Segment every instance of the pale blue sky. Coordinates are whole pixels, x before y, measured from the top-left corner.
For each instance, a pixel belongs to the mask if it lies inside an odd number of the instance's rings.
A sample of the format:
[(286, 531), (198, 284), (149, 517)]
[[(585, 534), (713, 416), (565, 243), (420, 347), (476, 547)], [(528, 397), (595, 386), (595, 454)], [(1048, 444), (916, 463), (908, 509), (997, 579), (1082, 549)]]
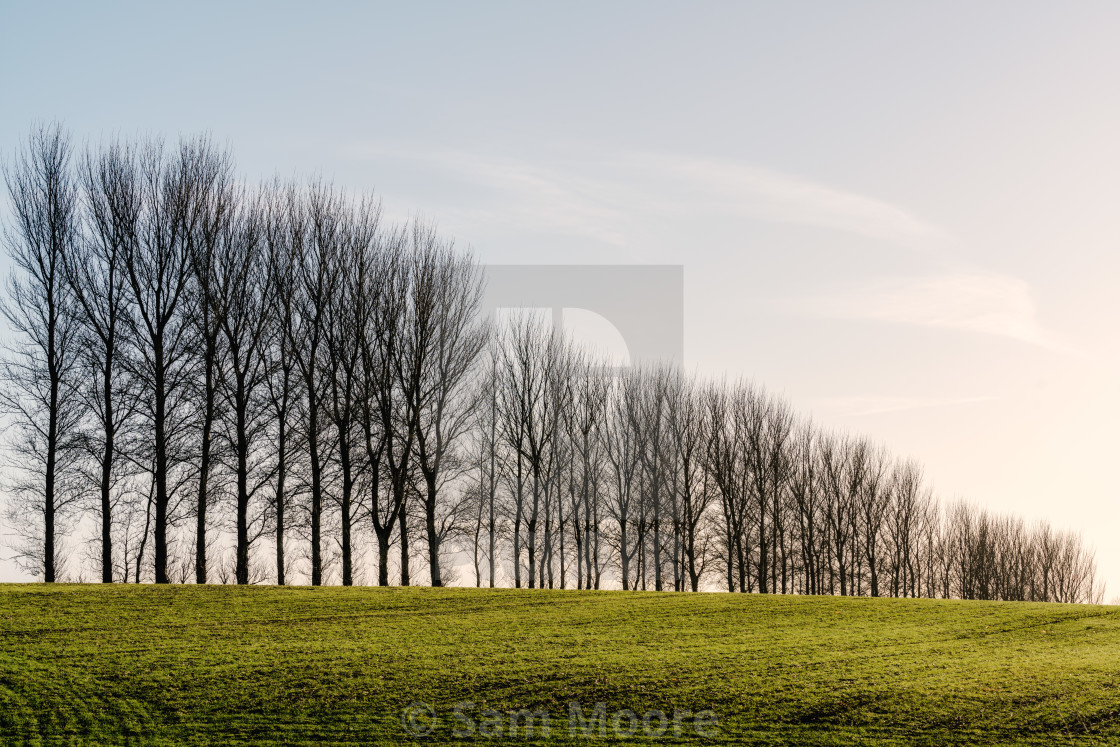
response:
[(36, 119), (61, 119), (79, 136), (208, 130), (234, 148), (246, 177), (319, 171), (350, 188), (376, 188), (394, 216), (422, 211), (488, 262), (667, 262), (685, 265), (687, 361), (703, 371), (753, 375), (829, 425), (863, 431), (922, 461), (939, 492), (1082, 531), (1097, 547), (1111, 597), (1120, 591), (1120, 483), (1116, 476), (1120, 310), (1115, 299), (1120, 257), (1120, 9), (1116, 3), (667, 3), (362, 3), (358, 4), (42, 4), (0, 9), (1, 145), (7, 155)]

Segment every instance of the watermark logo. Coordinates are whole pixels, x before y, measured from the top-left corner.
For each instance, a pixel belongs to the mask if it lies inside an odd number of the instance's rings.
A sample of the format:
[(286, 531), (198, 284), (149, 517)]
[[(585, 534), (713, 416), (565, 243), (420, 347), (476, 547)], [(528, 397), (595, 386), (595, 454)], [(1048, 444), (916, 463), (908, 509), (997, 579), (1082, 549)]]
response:
[(491, 265), (484, 266), (486, 289), (483, 305), (484, 314), (493, 315), (498, 309), (549, 309), (556, 325), (566, 309), (587, 311), (600, 316), (617, 330), (627, 349), (631, 363), (652, 362), (682, 364), (684, 343), (684, 271), (681, 265)]
[(545, 709), (529, 709), (499, 710), (482, 706), (472, 701), (461, 701), (456, 703), (441, 717), (436, 708), (428, 703), (414, 702), (403, 709), (400, 715), (400, 722), (405, 734), (414, 737), (427, 737), (446, 724), (455, 738), (547, 738), (563, 730), (569, 737), (629, 739), (634, 738), (648, 739), (693, 737), (712, 738), (719, 735), (719, 721), (715, 712), (709, 709), (700, 710), (674, 709), (671, 714), (655, 709), (640, 714), (630, 709), (609, 711), (604, 701), (590, 706), (574, 701), (569, 703), (566, 712), (557, 716)]
[(427, 736), (433, 731), (438, 721), (435, 710), (431, 705), (420, 702), (413, 702), (404, 708), (400, 715), (400, 723), (406, 734), (419, 737)]

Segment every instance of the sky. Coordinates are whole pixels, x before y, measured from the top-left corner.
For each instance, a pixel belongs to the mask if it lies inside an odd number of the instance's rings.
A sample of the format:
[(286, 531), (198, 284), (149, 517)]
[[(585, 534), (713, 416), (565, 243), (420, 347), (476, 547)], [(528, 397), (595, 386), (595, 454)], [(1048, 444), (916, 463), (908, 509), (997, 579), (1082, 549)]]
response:
[[(153, 133), (171, 138), (204, 130), (233, 149), (245, 179), (318, 173), (351, 190), (377, 190), (390, 216), (424, 215), (485, 263), (666, 263), (685, 268), (685, 365), (708, 375), (750, 376), (826, 427), (863, 433), (922, 463), (937, 493), (1080, 532), (1095, 549), (1110, 599), (1120, 594), (1120, 392), (1120, 305), (1115, 298), (1120, 262), (1120, 4), (1016, 2), (670, 3), (642, 2), (381, 3), (0, 4), (0, 150), (8, 157), (35, 121), (61, 120), (80, 141)], [(0, 564), (0, 579), (18, 578), (11, 566)]]

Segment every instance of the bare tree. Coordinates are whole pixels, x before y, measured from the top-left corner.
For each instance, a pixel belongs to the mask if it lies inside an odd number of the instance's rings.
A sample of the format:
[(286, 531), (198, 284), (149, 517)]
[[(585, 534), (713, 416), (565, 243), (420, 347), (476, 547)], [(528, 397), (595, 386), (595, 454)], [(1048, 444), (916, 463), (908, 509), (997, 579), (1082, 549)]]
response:
[(193, 281), (192, 242), (210, 193), (227, 167), (227, 159), (204, 138), (183, 142), (175, 155), (168, 157), (160, 140), (147, 143), (139, 155), (141, 207), (137, 242), (126, 246), (123, 259), (128, 285), (130, 312), (126, 327), (135, 354), (131, 372), (142, 388), (143, 415), (148, 424), (153, 454), (152, 468), (154, 515), (154, 571), (156, 583), (168, 583), (168, 527), (177, 519), (183, 478), (177, 471), (191, 468), (191, 408), (190, 391), (193, 380), (194, 325), (185, 313)]
[(920, 594), (919, 573), (919, 549), (921, 522), (929, 497), (922, 485), (921, 467), (911, 461), (896, 463), (892, 470), (890, 480), (890, 502), (885, 525), (889, 558), (890, 596), (916, 596)]
[(880, 582), (882, 539), (891, 499), (891, 486), (889, 482), (890, 463), (888, 454), (882, 449), (869, 446), (865, 474), (857, 500), (859, 505), (863, 558), (869, 582), (870, 596), (875, 597), (880, 596)]
[(501, 436), (504, 447), (510, 450), (513, 509), (513, 560), (516, 586), (521, 587), (521, 554), (523, 537), (525, 542), (529, 589), (537, 586), (537, 555), (538, 529), (546, 484), (549, 479), (559, 416), (551, 378), (561, 355), (562, 339), (558, 331), (527, 315), (520, 315), (502, 332), (499, 407)]
[(761, 594), (774, 590), (770, 583), (771, 555), (774, 551), (772, 538), (767, 522), (774, 520), (773, 504), (775, 499), (772, 489), (769, 459), (770, 451), (768, 425), (769, 411), (773, 403), (762, 391), (753, 386), (739, 388), (739, 396), (734, 399), (733, 417), (745, 451), (746, 464), (745, 468), (749, 482), (749, 492), (753, 501), (758, 552), (756, 569), (758, 589)]
[[(706, 560), (704, 524), (712, 496), (703, 470), (706, 440), (706, 423), (695, 383), (678, 372), (669, 381), (667, 397), (670, 446), (673, 454), (673, 467), (671, 487), (674, 537), (681, 546), (673, 554), (680, 558), (682, 571), (687, 573), (689, 586), (693, 592), (698, 591)], [(684, 590), (683, 575), (676, 583), (677, 590)]]
[(198, 207), (192, 230), (186, 234), (194, 280), (190, 287), (188, 317), (193, 325), (192, 337), (197, 341), (194, 352), (199, 375), (190, 382), (198, 394), (198, 487), (195, 507), (196, 535), (194, 576), (197, 584), (207, 583), (207, 533), (208, 509), (213, 501), (211, 477), (214, 458), (214, 428), (219, 419), (219, 392), (224, 383), (221, 376), (223, 325), (228, 312), (227, 299), (218, 287), (226, 278), (218, 278), (216, 270), (220, 262), (219, 253), (227, 252), (239, 228), (232, 225), (233, 215), (238, 206), (231, 179), (231, 161), (226, 154), (211, 153), (202, 167), (203, 189), (197, 194)]
[(4, 171), (14, 219), (3, 233), (13, 270), (2, 312), (17, 335), (1, 367), (0, 405), (15, 422), (13, 471), (22, 476), (11, 485), (14, 501), (9, 507), (15, 530), (26, 540), (16, 556), (24, 568), (53, 583), (60, 571), (56, 538), (61, 524), (80, 497), (74, 478), (74, 462), (77, 452), (74, 438), (82, 413), (76, 370), (80, 338), (73, 296), (65, 276), (66, 261), (79, 241), (78, 189), (71, 167), (72, 152), (68, 135), (57, 125), (39, 127), (32, 132), (24, 149)]
[[(378, 544), (380, 585), (388, 585), (389, 551), (394, 529), (399, 528), (401, 565), (400, 574), (401, 586), (411, 584), (407, 528), (408, 502), (412, 492), (415, 445), (419, 423), (415, 392), (418, 385), (407, 350), (410, 267), (406, 248), (408, 239), (406, 230), (398, 230), (386, 237), (381, 260), (382, 274), (378, 287), (380, 292), (367, 294), (372, 304), (368, 319), (368, 329), (361, 339), (362, 372), (364, 385), (362, 422), (370, 481), (370, 514)], [(383, 469), (388, 477), (387, 495), (383, 497), (380, 476)]]
[(771, 561), (767, 570), (770, 575), (768, 588), (773, 593), (786, 593), (788, 589), (790, 558), (787, 519), (789, 512), (789, 484), (792, 467), (790, 441), (793, 430), (794, 416), (787, 402), (775, 396), (762, 394), (770, 399), (765, 411), (765, 439), (758, 471), (765, 477), (755, 483), (766, 496), (764, 504), (770, 515), (770, 530)]
[(290, 191), (276, 181), (264, 187), (261, 202), (265, 255), (261, 260), (264, 264), (267, 305), (266, 313), (271, 323), (264, 326), (267, 334), (262, 346), (267, 374), (264, 379), (269, 412), (268, 425), (274, 449), (271, 511), (274, 531), (276, 580), (278, 585), (285, 585), (291, 559), (286, 553), (287, 522), (291, 496), (288, 480), (291, 469), (289, 458), (294, 450), (292, 420), (298, 394), (296, 362), (292, 350), (293, 336), (288, 333), (294, 323), (290, 315), (295, 311), (293, 272), (294, 253), (291, 249), (292, 232), (289, 224)]
[(817, 432), (809, 420), (799, 426), (791, 438), (791, 463), (790, 490), (796, 522), (800, 560), (803, 578), (802, 593), (822, 594), (823, 552), (823, 538), (824, 532), (821, 501), (822, 494), (819, 456), (816, 449)]
[(485, 527), (487, 540), (488, 586), (494, 589), (496, 582), (498, 527), (498, 514), (497, 505), (500, 465), (498, 431), (499, 424), (498, 401), (498, 361), (497, 352), (492, 344), (487, 347), (488, 359), (482, 374), (479, 379), (478, 416), (475, 422), (477, 436), (475, 453), (478, 471), (477, 494), (477, 522), (475, 542), (475, 560), (477, 577), (479, 536)]
[(235, 519), (236, 540), (234, 568), (235, 581), (240, 584), (250, 583), (250, 547), (267, 529), (262, 510), (255, 518), (250, 516), (255, 497), (272, 479), (274, 461), (261, 451), (260, 443), (267, 434), (272, 414), (265, 391), (271, 372), (267, 345), (274, 326), (272, 289), (267, 258), (267, 216), (260, 198), (242, 194), (216, 241), (211, 259), (208, 298), (224, 341), (218, 363), (225, 372), (217, 380), (227, 416), (218, 421), (232, 458), (232, 469), (236, 480)]
[(285, 278), (276, 278), (287, 286), (278, 292), (287, 343), (301, 381), (302, 436), (307, 452), (310, 481), (308, 516), (310, 527), (311, 585), (321, 585), (323, 577), (321, 531), (324, 488), (323, 479), (329, 448), (323, 441), (329, 378), (323, 373), (326, 342), (326, 321), (331, 295), (334, 291), (337, 265), (332, 254), (337, 250), (335, 233), (339, 195), (332, 187), (318, 182), (304, 194), (293, 188), (288, 191), (285, 246), (290, 255), (284, 264), (290, 275)]
[(128, 310), (123, 255), (136, 242), (141, 200), (135, 154), (129, 145), (114, 143), (86, 156), (81, 166), (86, 231), (65, 263), (66, 275), (74, 299), (79, 325), (83, 404), (91, 422), (83, 431), (82, 440), (98, 474), (92, 477), (98, 487), (101, 536), (99, 561), (102, 581), (108, 583), (114, 579), (113, 540), (113, 510), (126, 477), (118, 468), (122, 435), (137, 404), (132, 380), (123, 369), (125, 351), (122, 330)]
[(572, 395), (564, 420), (572, 465), (569, 480), (572, 523), (577, 561), (577, 588), (599, 588), (601, 485), (603, 466), (602, 421), (606, 411), (609, 386), (608, 376), (586, 351), (574, 352), (571, 365)]
[(852, 515), (855, 507), (855, 498), (862, 484), (862, 460), (857, 448), (850, 441), (823, 434), (819, 440), (822, 474), (824, 479), (825, 515), (827, 526), (827, 549), (830, 555), (828, 564), (829, 582), (829, 593), (835, 593), (838, 580), (840, 595), (849, 594), (850, 574), (853, 566), (851, 547), (853, 531)]
[(624, 370), (616, 379), (612, 388), (605, 420), (607, 430), (604, 435), (606, 460), (610, 474), (611, 485), (606, 502), (607, 512), (612, 522), (621, 583), (624, 590), (636, 588), (638, 574), (632, 564), (640, 549), (642, 538), (637, 523), (640, 500), (638, 492), (642, 457), (647, 434), (641, 426), (641, 378), (638, 373)]
[(522, 527), (525, 511), (526, 457), (526, 433), (529, 414), (539, 393), (541, 375), (535, 363), (535, 351), (528, 335), (518, 333), (520, 327), (528, 326), (528, 322), (516, 319), (512, 324), (499, 329), (495, 381), (498, 430), (502, 451), (506, 454), (505, 477), (508, 482), (512, 512), (511, 531), (514, 584), (517, 589), (522, 587), (521, 557), (522, 543)]
[(545, 582), (550, 589), (556, 585), (556, 570), (559, 565), (559, 582), (562, 589), (566, 582), (565, 536), (570, 517), (565, 516), (562, 495), (565, 479), (570, 483), (571, 477), (566, 468), (571, 464), (573, 445), (566, 437), (566, 430), (563, 425), (563, 413), (571, 409), (574, 402), (573, 378), (575, 357), (569, 339), (554, 325), (553, 334), (555, 345), (547, 371), (549, 406), (552, 414), (548, 421), (551, 429), (550, 445), (544, 452), (545, 458), (542, 465), (543, 485), (543, 497), (542, 514), (544, 519), (538, 578), (543, 589)]
[(333, 255), (338, 265), (335, 271), (336, 286), (327, 306), (326, 335), (329, 415), (336, 432), (342, 484), (340, 495), (342, 585), (353, 585), (353, 527), (357, 504), (353, 497), (360, 467), (358, 458), (362, 450), (357, 426), (361, 411), (362, 373), (362, 335), (368, 331), (371, 303), (375, 303), (383, 273), (379, 263), (380, 206), (368, 197), (354, 205), (341, 200), (336, 225), (332, 227), (339, 250)]
[[(652, 533), (652, 560), (654, 575), (654, 587), (656, 591), (663, 591), (662, 507), (666, 500), (672, 454), (668, 424), (669, 408), (668, 398), (672, 369), (666, 366), (658, 366), (636, 373), (640, 380), (640, 426), (645, 433), (641, 461), (645, 487), (642, 498), (642, 509), (644, 514), (648, 513), (648, 523)], [(676, 563), (676, 555), (672, 554), (671, 560)], [(643, 562), (643, 579), (645, 575)]]
[(416, 221), (412, 225), (411, 289), (408, 345), (415, 386), (411, 387), (417, 413), (416, 462), (424, 481), (423, 500), (432, 586), (441, 586), (440, 567), (440, 546), (443, 534), (450, 530), (457, 510), (445, 511), (440, 518), (440, 483), (465, 468), (466, 463), (456, 448), (471, 423), (477, 390), (471, 386), (474, 368), (486, 343), (487, 330), (478, 313), (482, 291), (482, 277), (471, 255), (455, 252), (452, 245), (440, 240), (433, 227)]
[(726, 585), (729, 592), (747, 591), (747, 506), (749, 498), (746, 481), (745, 450), (741, 444), (741, 434), (736, 427), (732, 410), (736, 397), (720, 384), (709, 384), (704, 391), (705, 420), (707, 424), (707, 441), (705, 469), (717, 492), (722, 515), (722, 553), (725, 566)]

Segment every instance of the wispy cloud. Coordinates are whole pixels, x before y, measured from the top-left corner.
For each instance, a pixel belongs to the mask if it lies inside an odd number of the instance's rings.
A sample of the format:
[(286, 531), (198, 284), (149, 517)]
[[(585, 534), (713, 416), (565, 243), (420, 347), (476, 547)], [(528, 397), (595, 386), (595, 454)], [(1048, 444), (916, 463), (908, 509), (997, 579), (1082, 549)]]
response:
[(356, 157), (408, 161), (428, 170), (441, 173), (468, 186), (455, 201), (438, 206), (439, 214), (449, 219), (483, 227), (488, 231), (515, 230), (549, 234), (557, 233), (587, 237), (612, 245), (625, 246), (624, 226), (633, 207), (625, 198), (625, 190), (608, 180), (588, 178), (575, 170), (551, 168), (511, 158), (448, 150), (421, 149), (400, 145), (362, 144), (348, 147), (345, 152)]
[(946, 272), (944, 268), (958, 245), (951, 233), (899, 206), (879, 198), (802, 177), (747, 165), (681, 155), (631, 152), (600, 154), (582, 152), (578, 158), (564, 159), (548, 154), (530, 160), (450, 149), (436, 150), (389, 144), (350, 145), (345, 150), (350, 157), (378, 160), (401, 160), (465, 185), (448, 204), (428, 206), (454, 226), (489, 233), (514, 230), (517, 234), (588, 237), (613, 246), (626, 247), (632, 237), (662, 225), (671, 226), (714, 215), (821, 227), (879, 240), (910, 249), (927, 249), (940, 266), (934, 275), (882, 279), (854, 286), (844, 291), (791, 298), (779, 305), (791, 313), (922, 326), (998, 336), (1053, 349), (1060, 347), (1039, 322), (1031, 289), (1023, 279), (971, 270)]
[(909, 246), (951, 243), (949, 233), (899, 207), (877, 198), (821, 183), (802, 177), (745, 165), (679, 155), (640, 153), (583, 154), (578, 160), (541, 159), (532, 163), (514, 158), (452, 150), (435, 150), (385, 144), (360, 144), (347, 147), (347, 155), (364, 158), (405, 159), (490, 191), (492, 199), (486, 207), (468, 207), (464, 204), (440, 206), (441, 210), (480, 220), (510, 222), (539, 231), (564, 230), (574, 234), (592, 236), (614, 244), (625, 244), (629, 226), (652, 216), (721, 214), (774, 222), (824, 227)]
[(843, 416), (862, 416), (893, 413), (916, 410), (966, 405), (995, 400), (994, 396), (982, 396), (947, 398), (933, 398), (886, 396), (847, 396), (841, 397), (820, 399), (810, 403), (812, 408), (830, 411)]
[(786, 310), (822, 316), (960, 330), (1009, 338), (1052, 349), (1060, 347), (1055, 339), (1038, 321), (1036, 307), (1030, 286), (1023, 280), (1003, 275), (965, 273), (912, 278), (891, 278), (857, 286), (841, 292), (789, 299), (781, 303)]
[(805, 178), (761, 168), (682, 156), (647, 155), (640, 157), (640, 163), (677, 181), (682, 180), (689, 191), (702, 200), (707, 209), (779, 222), (820, 226), (911, 246), (950, 243), (953, 239), (946, 231), (893, 204), (874, 197), (834, 187)]

